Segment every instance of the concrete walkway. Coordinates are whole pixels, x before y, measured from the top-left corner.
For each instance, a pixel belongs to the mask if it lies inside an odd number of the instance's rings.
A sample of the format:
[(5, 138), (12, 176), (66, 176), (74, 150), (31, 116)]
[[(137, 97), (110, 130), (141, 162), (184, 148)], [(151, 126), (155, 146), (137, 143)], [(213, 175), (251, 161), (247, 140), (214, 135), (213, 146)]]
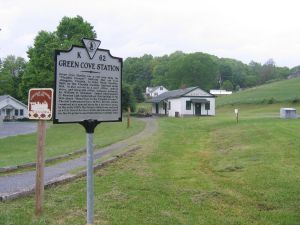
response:
[[(5, 176), (0, 177), (0, 200), (5, 200), (8, 196), (13, 195), (16, 193), (28, 192), (34, 189), (35, 183), (35, 171), (24, 172), (24, 173)], [(144, 130), (140, 133), (125, 140), (116, 143), (101, 149), (94, 152), (94, 160), (98, 159), (113, 152), (124, 148), (137, 143), (137, 142), (146, 138), (154, 134), (157, 129), (157, 124), (155, 119), (150, 118), (141, 119), (146, 122), (146, 126)], [(68, 177), (68, 175), (72, 170), (86, 166), (86, 157), (85, 155), (81, 157), (51, 166), (45, 168), (45, 177), (44, 182), (45, 184), (50, 183), (55, 179), (62, 177)]]

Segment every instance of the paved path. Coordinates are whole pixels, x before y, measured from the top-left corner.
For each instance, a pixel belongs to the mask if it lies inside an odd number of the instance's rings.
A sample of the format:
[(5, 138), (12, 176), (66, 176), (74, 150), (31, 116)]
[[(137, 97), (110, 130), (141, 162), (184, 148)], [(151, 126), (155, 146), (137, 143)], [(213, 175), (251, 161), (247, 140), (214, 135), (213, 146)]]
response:
[(16, 135), (32, 133), (36, 132), (37, 128), (37, 123), (35, 122), (2, 122), (4, 123), (0, 123), (0, 138), (2, 138), (10, 136), (16, 136)]
[[(23, 173), (7, 176), (0, 177), (0, 196), (3, 196), (18, 192), (27, 191), (34, 188), (35, 182), (35, 171), (32, 171)], [(98, 159), (105, 155), (115, 151), (136, 143), (141, 140), (146, 138), (153, 134), (157, 129), (157, 124), (155, 119), (150, 118), (141, 119), (146, 122), (146, 126), (144, 130), (140, 133), (125, 140), (116, 143), (101, 149), (94, 152), (94, 159)], [(54, 179), (68, 174), (72, 170), (77, 168), (86, 166), (86, 157), (85, 155), (81, 157), (51, 166), (45, 168), (45, 183), (49, 182)]]

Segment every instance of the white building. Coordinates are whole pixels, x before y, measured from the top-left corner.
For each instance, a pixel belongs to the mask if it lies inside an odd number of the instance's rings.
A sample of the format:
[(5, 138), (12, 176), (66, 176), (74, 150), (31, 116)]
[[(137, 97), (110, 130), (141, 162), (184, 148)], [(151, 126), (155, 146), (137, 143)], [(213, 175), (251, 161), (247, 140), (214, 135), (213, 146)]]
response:
[(164, 93), (152, 99), (151, 98), (152, 106), (152, 114), (161, 115), (166, 115), (171, 117), (192, 116), (204, 116), (208, 115), (210, 116), (215, 115), (215, 96), (211, 94), (204, 91), (198, 87), (191, 87), (188, 88), (170, 91)]
[(210, 93), (217, 96), (227, 95), (231, 95), (232, 93), (232, 91), (220, 90), (216, 90), (212, 89), (211, 91), (210, 89)]
[(151, 97), (156, 97), (163, 93), (167, 92), (169, 90), (167, 89), (163, 86), (158, 86), (156, 87), (146, 87), (146, 96)]
[(28, 114), (27, 105), (26, 105), (9, 95), (3, 95), (1, 96), (0, 97), (0, 117), (4, 119), (10, 120), (15, 119), (20, 119), (26, 117), (28, 117)]

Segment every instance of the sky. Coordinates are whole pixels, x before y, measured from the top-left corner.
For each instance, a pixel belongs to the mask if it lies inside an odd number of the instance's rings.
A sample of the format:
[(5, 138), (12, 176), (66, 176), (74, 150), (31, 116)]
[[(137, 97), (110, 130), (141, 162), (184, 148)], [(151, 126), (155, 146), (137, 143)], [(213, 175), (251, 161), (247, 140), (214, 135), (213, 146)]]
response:
[(86, 0), (82, 1), (74, 0), (0, 0), (0, 59), (10, 55), (20, 56), (28, 59), (26, 52), (29, 46), (33, 46), (34, 40), (39, 31), (44, 30), (51, 32), (55, 31), (59, 23), (64, 16), (73, 17), (80, 15), (93, 26), (98, 38), (102, 42), (100, 48), (109, 49), (112, 55), (126, 59), (128, 57), (139, 57), (149, 53), (155, 56), (161, 56), (178, 51), (182, 51), (186, 53), (199, 52), (204, 52), (223, 58), (234, 58), (248, 64), (251, 60), (264, 64), (270, 57), (274, 60), (277, 66), (286, 66), (291, 68), (300, 64), (300, 20), (299, 16), (300, 0), (294, 0)]

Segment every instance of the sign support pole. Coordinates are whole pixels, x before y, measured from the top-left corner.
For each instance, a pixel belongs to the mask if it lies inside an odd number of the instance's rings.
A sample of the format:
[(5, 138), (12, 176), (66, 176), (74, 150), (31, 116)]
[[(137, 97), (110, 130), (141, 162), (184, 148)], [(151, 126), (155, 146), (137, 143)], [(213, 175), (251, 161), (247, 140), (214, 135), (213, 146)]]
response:
[(94, 184), (93, 177), (93, 140), (94, 130), (96, 127), (100, 122), (99, 122), (95, 120), (86, 120), (80, 123), (85, 128), (86, 132), (86, 139), (87, 159), (86, 157), (87, 163), (87, 225), (89, 225), (93, 224), (94, 220), (94, 192), (93, 188)]
[(87, 150), (87, 224), (93, 224), (94, 212), (94, 202), (93, 179), (93, 133), (88, 133), (86, 134)]
[(130, 128), (130, 119), (131, 121), (130, 117), (131, 111), (130, 107), (128, 107), (128, 111), (127, 124), (127, 128)]
[(42, 214), (43, 210), (43, 206), (44, 186), (44, 151), (45, 141), (46, 125), (46, 121), (44, 120), (39, 120), (38, 122), (37, 149), (37, 153), (36, 174), (36, 181), (35, 194), (36, 206), (35, 213), (38, 217)]

